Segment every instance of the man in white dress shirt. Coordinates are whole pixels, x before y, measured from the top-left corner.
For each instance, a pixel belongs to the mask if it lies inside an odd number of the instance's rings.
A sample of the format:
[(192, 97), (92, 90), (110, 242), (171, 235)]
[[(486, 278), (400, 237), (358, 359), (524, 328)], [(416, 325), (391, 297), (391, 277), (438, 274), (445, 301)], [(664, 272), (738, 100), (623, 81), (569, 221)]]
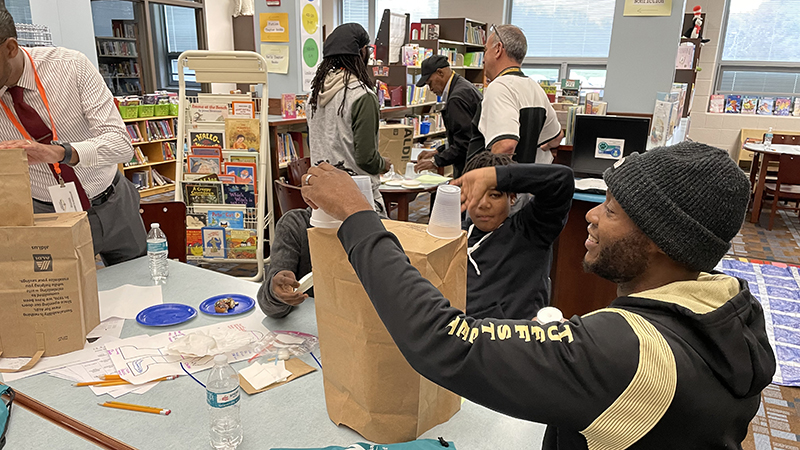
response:
[(34, 213), (55, 212), (49, 188), (59, 185), (62, 179), (66, 183), (73, 182), (81, 204), (77, 207), (87, 212), (91, 227), (95, 254), (99, 254), (107, 266), (145, 255), (146, 251), (146, 233), (139, 211), (139, 193), (130, 181), (119, 173), (117, 164), (130, 161), (133, 154), (131, 142), (111, 94), (98, 71), (82, 53), (64, 48), (43, 47), (27, 49), (18, 46), (13, 17), (3, 8), (0, 13), (0, 148), (25, 148), (29, 161)]

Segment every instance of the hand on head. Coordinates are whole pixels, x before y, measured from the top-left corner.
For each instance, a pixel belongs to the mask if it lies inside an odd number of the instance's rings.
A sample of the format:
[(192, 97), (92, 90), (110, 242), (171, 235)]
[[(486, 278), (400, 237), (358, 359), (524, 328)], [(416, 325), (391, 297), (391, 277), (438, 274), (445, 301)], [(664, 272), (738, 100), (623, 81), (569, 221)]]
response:
[(489, 190), (495, 189), (497, 185), (496, 167), (485, 167), (472, 170), (466, 173), (461, 177), (449, 183), (461, 187), (461, 200), (462, 204), (461, 211), (465, 211), (475, 204), (477, 204)]
[(302, 178), (302, 194), (305, 201), (314, 209), (321, 208), (330, 216), (343, 221), (351, 215), (357, 212), (373, 209), (350, 176), (342, 170), (338, 170), (328, 163), (323, 163), (318, 166), (310, 168)]

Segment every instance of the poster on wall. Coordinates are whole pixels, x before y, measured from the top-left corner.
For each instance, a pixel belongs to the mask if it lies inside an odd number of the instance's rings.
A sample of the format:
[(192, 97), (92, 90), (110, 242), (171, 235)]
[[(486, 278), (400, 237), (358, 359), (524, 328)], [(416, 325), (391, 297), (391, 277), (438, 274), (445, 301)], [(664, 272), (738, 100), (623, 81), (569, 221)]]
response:
[(271, 73), (287, 74), (289, 65), (289, 46), (282, 45), (266, 44), (261, 43), (261, 53), (267, 61), (268, 67), (268, 71)]
[(672, 8), (672, 0), (625, 0), (624, 12), (623, 16), (670, 16)]
[(303, 85), (302, 89), (308, 93), (311, 89), (311, 85), (316, 72), (317, 67), (321, 59), (322, 42), (321, 35), (321, 12), (320, 0), (302, 0), (297, 2), (300, 21), (300, 61)]
[(262, 42), (289, 42), (289, 22), (288, 13), (259, 13), (259, 19), (261, 39)]

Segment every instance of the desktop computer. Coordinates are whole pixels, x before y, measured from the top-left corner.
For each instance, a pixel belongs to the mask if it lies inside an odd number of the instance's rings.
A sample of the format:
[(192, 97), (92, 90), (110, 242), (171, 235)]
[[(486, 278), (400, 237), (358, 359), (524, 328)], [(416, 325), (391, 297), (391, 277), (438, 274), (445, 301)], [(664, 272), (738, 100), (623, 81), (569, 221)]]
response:
[(605, 170), (631, 153), (636, 152), (643, 153), (646, 149), (650, 122), (649, 118), (614, 116), (588, 115), (577, 115), (575, 121), (575, 129), (572, 156), (572, 168), (576, 177), (600, 178)]

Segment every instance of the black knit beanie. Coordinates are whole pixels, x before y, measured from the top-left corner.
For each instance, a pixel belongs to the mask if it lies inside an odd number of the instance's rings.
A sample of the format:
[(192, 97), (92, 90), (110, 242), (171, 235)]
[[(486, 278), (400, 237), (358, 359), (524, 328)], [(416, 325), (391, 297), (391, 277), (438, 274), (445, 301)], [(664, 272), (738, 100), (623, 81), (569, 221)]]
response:
[(748, 178), (724, 150), (696, 142), (684, 142), (672, 146), (655, 148), (643, 154), (633, 153), (613, 167), (606, 170), (603, 176), (612, 195), (635, 224), (663, 251), (672, 259), (698, 271), (711, 271), (730, 248), (730, 242), (741, 228), (749, 201), (750, 185)]

